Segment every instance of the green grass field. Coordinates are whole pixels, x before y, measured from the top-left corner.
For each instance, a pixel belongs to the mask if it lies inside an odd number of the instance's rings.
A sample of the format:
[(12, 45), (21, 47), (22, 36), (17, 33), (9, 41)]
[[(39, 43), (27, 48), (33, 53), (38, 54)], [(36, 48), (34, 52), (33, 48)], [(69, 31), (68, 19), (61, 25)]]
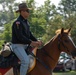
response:
[(69, 72), (56, 72), (52, 74), (54, 75), (76, 75), (76, 71), (73, 71)]

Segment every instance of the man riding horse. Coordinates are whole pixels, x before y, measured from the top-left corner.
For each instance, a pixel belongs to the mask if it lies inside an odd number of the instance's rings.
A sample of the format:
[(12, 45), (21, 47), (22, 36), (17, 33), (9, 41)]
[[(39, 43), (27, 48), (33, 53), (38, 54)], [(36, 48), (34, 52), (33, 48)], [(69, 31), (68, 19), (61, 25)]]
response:
[(19, 59), (21, 61), (20, 74), (21, 75), (26, 75), (29, 65), (29, 58), (26, 52), (25, 53), (25, 49), (26, 49), (28, 45), (30, 45), (34, 47), (41, 46), (42, 42), (41, 44), (41, 41), (38, 41), (33, 35), (30, 30), (30, 26), (28, 21), (27, 18), (28, 18), (30, 14), (30, 9), (32, 8), (28, 8), (26, 4), (27, 3), (21, 3), (21, 5), (20, 3), (18, 7), (19, 9), (15, 12), (20, 14), (16, 21), (13, 23), (12, 28), (12, 45), (13, 51)]

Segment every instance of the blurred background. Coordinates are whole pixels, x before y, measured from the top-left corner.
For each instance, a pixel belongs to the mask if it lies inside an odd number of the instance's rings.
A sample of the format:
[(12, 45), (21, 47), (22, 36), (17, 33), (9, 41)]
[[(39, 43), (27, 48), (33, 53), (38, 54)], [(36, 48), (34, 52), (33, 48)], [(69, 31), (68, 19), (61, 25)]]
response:
[[(38, 0), (0, 0), (0, 50), (4, 41), (10, 42), (11, 40), (11, 28), (13, 21), (17, 18), (19, 14), (16, 14), (15, 12), (18, 8), (18, 4), (22, 2), (26, 2), (28, 5), (28, 7), (32, 7), (32, 10), (30, 12), (30, 17), (28, 19), (30, 23), (31, 29), (31, 30), (35, 36), (37, 38), (43, 41), (44, 44), (48, 41), (55, 35), (55, 31), (58, 29), (65, 28), (65, 29), (72, 28), (71, 33), (72, 38), (75, 44), (76, 44), (76, 0), (40, 0), (42, 1)], [(76, 70), (76, 60), (73, 62), (75, 63), (74, 66), (75, 66), (73, 70)], [(68, 75), (72, 75), (71, 73)]]

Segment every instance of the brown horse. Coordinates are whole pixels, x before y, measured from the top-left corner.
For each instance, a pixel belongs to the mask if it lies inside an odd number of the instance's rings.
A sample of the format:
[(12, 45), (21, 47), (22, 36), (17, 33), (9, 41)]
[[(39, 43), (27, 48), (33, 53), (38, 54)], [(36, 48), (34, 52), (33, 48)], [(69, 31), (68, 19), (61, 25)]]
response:
[[(74, 43), (69, 35), (69, 33), (71, 29), (65, 30), (62, 28), (62, 29), (57, 31), (57, 35), (52, 38), (48, 43), (44, 45), (41, 49), (37, 50), (37, 57), (45, 63), (44, 66), (38, 61), (37, 61), (35, 66), (33, 70), (26, 75), (52, 75), (52, 72), (55, 67), (57, 63), (61, 52), (66, 52), (67, 54), (71, 54), (74, 50), (76, 52), (75, 44)], [(49, 68), (44, 67), (46, 66)]]
[[(40, 49), (37, 50), (37, 54), (36, 55), (38, 59), (37, 59), (35, 67), (29, 72), (28, 71), (27, 75), (52, 75), (52, 72), (55, 67), (57, 63), (61, 52), (66, 52), (68, 54), (74, 54), (72, 53), (76, 52), (76, 48), (75, 45), (70, 36), (69, 33), (71, 29), (65, 30), (63, 28), (61, 29), (57, 31), (56, 30), (56, 35), (46, 44)], [(8, 75), (12, 74), (10, 75), (14, 75), (11, 73), (12, 71), (11, 69), (9, 73), (11, 74), (6, 74), (4, 75)]]

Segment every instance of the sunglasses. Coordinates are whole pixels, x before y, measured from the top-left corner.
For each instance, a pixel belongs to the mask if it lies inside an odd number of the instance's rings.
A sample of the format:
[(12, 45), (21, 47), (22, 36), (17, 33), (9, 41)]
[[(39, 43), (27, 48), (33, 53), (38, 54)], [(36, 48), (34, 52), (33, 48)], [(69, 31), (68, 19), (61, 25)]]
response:
[(26, 9), (25, 11), (24, 9), (24, 13), (26, 11), (28, 14), (30, 12), (29, 9)]

